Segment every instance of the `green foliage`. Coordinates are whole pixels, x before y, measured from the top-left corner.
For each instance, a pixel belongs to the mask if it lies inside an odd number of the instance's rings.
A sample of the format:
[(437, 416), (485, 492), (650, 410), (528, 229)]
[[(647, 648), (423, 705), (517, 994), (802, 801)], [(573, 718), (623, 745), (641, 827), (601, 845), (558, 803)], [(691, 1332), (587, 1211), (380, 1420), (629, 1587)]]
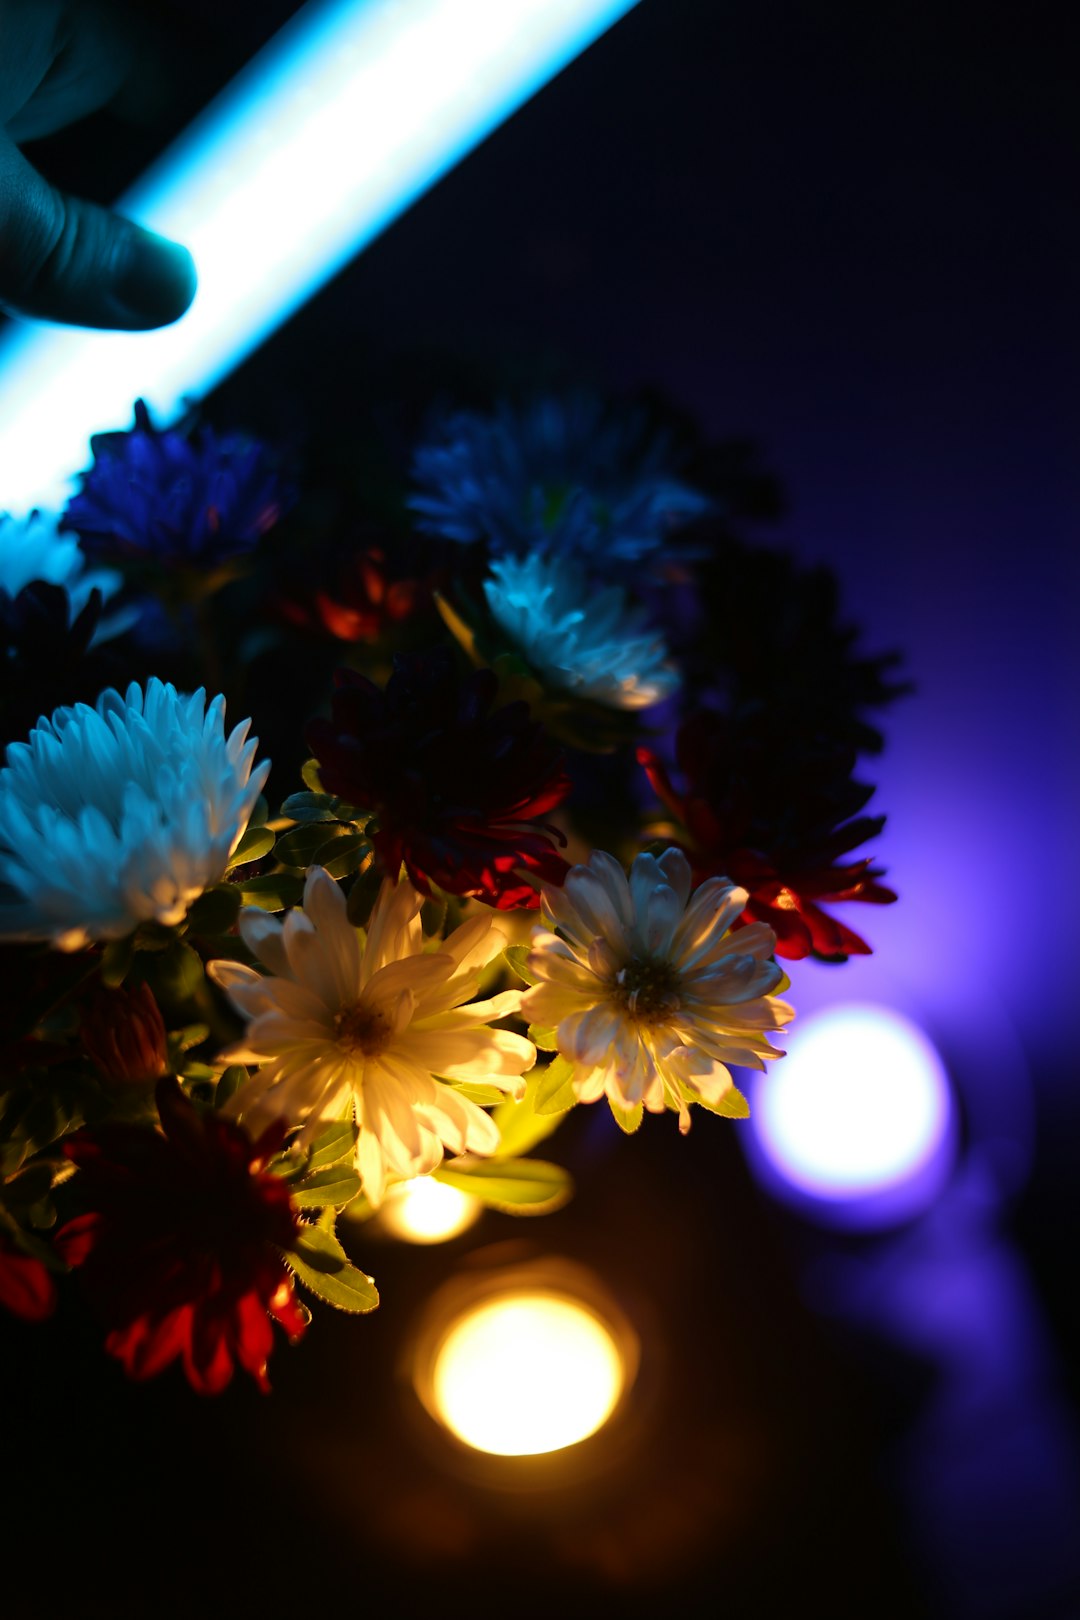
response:
[(305, 1209), (330, 1207), (341, 1209), (359, 1195), (361, 1188), (360, 1177), (350, 1164), (341, 1163), (303, 1175), (299, 1179), (290, 1182), (290, 1194), (296, 1206)]
[(320, 792), (303, 791), (288, 796), (281, 807), (281, 816), (298, 823), (364, 823), (369, 813), (333, 795)]
[(100, 976), (102, 984), (109, 988), (117, 988), (123, 981), (133, 962), (135, 950), (135, 936), (133, 932), (124, 939), (109, 942), (105, 947), (102, 955), (100, 967)]
[(63, 1072), (53, 1069), (0, 1093), (0, 1178), (13, 1176), (25, 1162), (83, 1125), (89, 1114), (100, 1108), (101, 1094), (96, 1081), (74, 1071)]
[(519, 1101), (503, 1100), (493, 1111), (492, 1116), (500, 1132), (500, 1145), (494, 1157), (498, 1159), (516, 1158), (529, 1152), (556, 1129), (565, 1116), (565, 1110), (540, 1114), (536, 1106), (537, 1092), (546, 1072), (545, 1068), (536, 1068), (528, 1077), (524, 1096)]
[(319, 773), (318, 761), (312, 758), (306, 761), (301, 769), (301, 776), (306, 788), (312, 793), (326, 798)]
[(192, 934), (211, 937), (227, 934), (236, 922), (241, 903), (241, 892), (234, 884), (224, 883), (209, 888), (197, 899), (189, 910), (186, 922), (186, 931)]
[(547, 1052), (554, 1052), (557, 1047), (556, 1029), (552, 1026), (539, 1026), (531, 1023), (528, 1028), (528, 1038), (540, 1049)]
[(163, 951), (155, 953), (152, 962), (144, 969), (146, 978), (159, 1001), (181, 1002), (190, 998), (204, 982), (204, 967), (201, 957), (190, 945), (176, 937)]
[(317, 1297), (338, 1309), (351, 1314), (364, 1314), (376, 1308), (380, 1300), (373, 1280), (350, 1262), (332, 1227), (305, 1224), (301, 1226), (294, 1248), (283, 1252), (284, 1259), (299, 1281)]
[(515, 975), (530, 986), (540, 982), (537, 976), (531, 973), (528, 967), (529, 946), (524, 944), (509, 945), (503, 953), (507, 964)]
[(316, 1137), (304, 1166), (305, 1173), (340, 1164), (342, 1160), (352, 1157), (355, 1148), (356, 1128), (351, 1120), (329, 1125)]
[(547, 1161), (527, 1159), (475, 1159), (464, 1157), (443, 1163), (432, 1173), (435, 1179), (479, 1199), (483, 1203), (502, 1212), (517, 1215), (537, 1215), (550, 1213), (564, 1205), (572, 1195), (573, 1185), (569, 1173), (561, 1167)]
[(284, 872), (253, 877), (244, 881), (240, 890), (241, 900), (244, 905), (256, 906), (267, 911), (276, 912), (299, 904), (303, 894), (303, 879), (293, 874)]
[(544, 1069), (538, 1071), (534, 1105), (537, 1113), (543, 1115), (560, 1114), (565, 1112), (575, 1104), (577, 1099), (572, 1084), (574, 1066), (565, 1058), (557, 1053)]
[(249, 1077), (247, 1066), (240, 1064), (232, 1064), (225, 1068), (218, 1079), (215, 1094), (215, 1106), (220, 1109), (247, 1081)]
[(266, 826), (248, 826), (229, 860), (227, 870), (262, 859), (274, 849), (276, 835), (273, 830)]

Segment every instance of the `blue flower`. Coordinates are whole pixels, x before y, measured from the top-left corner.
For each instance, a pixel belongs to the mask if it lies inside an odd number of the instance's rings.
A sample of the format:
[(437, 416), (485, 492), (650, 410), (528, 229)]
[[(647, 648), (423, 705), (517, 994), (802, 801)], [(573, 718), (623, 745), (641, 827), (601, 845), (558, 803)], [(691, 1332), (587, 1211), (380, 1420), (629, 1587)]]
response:
[(611, 708), (636, 711), (667, 699), (679, 685), (678, 675), (667, 661), (667, 650), (662, 637), (650, 628), (645, 611), (628, 603), (625, 591), (619, 585), (591, 591), (584, 569), (571, 561), (534, 555), (521, 559), (508, 556), (494, 560), (484, 588), (492, 616), (545, 685)]
[(76, 537), (58, 533), (56, 517), (34, 510), (24, 519), (0, 512), (0, 590), (13, 600), (29, 585), (36, 582), (62, 587), (69, 600), (69, 624), (81, 613), (96, 586), (105, 599), (120, 585), (119, 576), (109, 571), (87, 569), (85, 556)]
[(60, 527), (78, 533), (89, 556), (105, 561), (123, 563), (145, 561), (168, 567), (209, 571), (249, 553), (263, 534), (276, 522), (288, 501), (266, 448), (240, 435), (220, 438), (207, 426), (191, 439), (180, 432), (155, 430), (143, 401), (135, 406), (135, 426), (129, 431), (100, 435), (94, 442), (94, 463), (82, 476), (82, 488), (67, 505)]
[(592, 395), (578, 393), (563, 399), (546, 396), (519, 410), (504, 403), (491, 416), (462, 410), (447, 417), (416, 452), (412, 470), (416, 491), (408, 501), (422, 530), (462, 543), (487, 541), (494, 553), (560, 549), (604, 562), (634, 563), (658, 551), (674, 528), (709, 509), (710, 499), (678, 478), (669, 439), (653, 432), (641, 410), (616, 412)]

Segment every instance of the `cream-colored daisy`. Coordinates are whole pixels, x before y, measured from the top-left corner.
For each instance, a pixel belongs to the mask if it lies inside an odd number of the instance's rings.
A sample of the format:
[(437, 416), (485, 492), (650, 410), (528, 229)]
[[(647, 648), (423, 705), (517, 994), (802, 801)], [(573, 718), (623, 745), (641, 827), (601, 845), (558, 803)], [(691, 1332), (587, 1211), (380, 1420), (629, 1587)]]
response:
[(419, 915), (423, 899), (406, 881), (384, 883), (365, 934), (348, 922), (344, 892), (321, 867), (307, 873), (303, 903), (280, 921), (255, 908), (245, 908), (240, 917), (240, 934), (268, 975), (226, 960), (213, 961), (207, 970), (248, 1022), (246, 1040), (227, 1054), (232, 1060), (262, 1064), (250, 1082), (236, 1093), (230, 1107), (255, 1134), (278, 1117), (304, 1128), (300, 1140), (309, 1142), (325, 1123), (344, 1118), (351, 1102), (359, 1132), (355, 1162), (368, 1200), (380, 1204), (388, 1178), (405, 1179), (431, 1172), (448, 1152), (489, 1154), (499, 1146), (499, 1131), (486, 1111), (454, 1088), (453, 1081), (492, 1087), (518, 1097), (524, 1091), (521, 1077), (535, 1062), (535, 1047), (521, 1036), (489, 1024), (520, 1009), (521, 992), (510, 990), (485, 1001), (473, 1001), (485, 969), (508, 943), (497, 913), (486, 911), (467, 920), (433, 950), (426, 949)]
[(766, 1059), (783, 1055), (769, 1044), (768, 1033), (785, 1027), (795, 1010), (772, 994), (784, 977), (772, 957), (776, 936), (762, 922), (728, 932), (748, 902), (746, 891), (722, 879), (709, 879), (691, 895), (691, 867), (682, 852), (672, 847), (659, 857), (638, 855), (628, 876), (609, 854), (594, 851), (587, 864), (573, 867), (561, 889), (543, 886), (543, 927), (535, 929), (527, 967), (536, 984), (523, 995), (522, 1012), (539, 1027), (554, 1029), (558, 1052), (573, 1065), (573, 1088), (579, 1101), (592, 1102), (604, 1095), (622, 1116), (673, 1109), (679, 1113), (681, 1131), (690, 1129), (689, 1103), (734, 1116), (746, 1113), (746, 1102), (734, 1086), (727, 1064), (762, 1068)]

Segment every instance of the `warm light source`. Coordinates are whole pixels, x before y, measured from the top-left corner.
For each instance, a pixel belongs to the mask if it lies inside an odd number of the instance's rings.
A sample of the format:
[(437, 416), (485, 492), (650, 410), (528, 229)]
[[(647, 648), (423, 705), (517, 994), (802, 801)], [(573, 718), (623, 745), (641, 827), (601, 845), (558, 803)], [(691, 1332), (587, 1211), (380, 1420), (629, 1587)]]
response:
[(12, 510), (66, 499), (66, 482), (88, 463), (90, 435), (129, 424), (135, 398), (144, 397), (161, 426), (173, 420), (186, 400), (206, 393), (413, 201), (638, 0), (310, 0), (116, 206), (138, 223), (185, 243), (195, 255), (200, 287), (189, 311), (177, 324), (151, 333), (112, 333), (18, 324), (0, 343), (0, 456), (4, 505)]
[(378, 1217), (380, 1229), (389, 1236), (416, 1244), (426, 1245), (448, 1241), (471, 1227), (479, 1217), (482, 1207), (480, 1201), (452, 1187), (424, 1175), (390, 1188)]
[(868, 1003), (836, 1004), (811, 1016), (789, 1040), (789, 1055), (753, 1086), (750, 1129), (751, 1157), (772, 1189), (819, 1214), (851, 1225), (876, 1225), (907, 1217), (928, 1203), (940, 1189), (950, 1166), (954, 1131), (952, 1095), (941, 1058), (926, 1034), (907, 1018), (889, 1007)]
[(435, 1354), (432, 1372), (432, 1398), (435, 1411), (458, 1438), (478, 1450), (504, 1456), (534, 1455), (567, 1447), (595, 1433), (608, 1419), (623, 1388), (623, 1367), (617, 1344), (601, 1320), (581, 1302), (549, 1292), (517, 1292), (475, 1305), (452, 1324)]

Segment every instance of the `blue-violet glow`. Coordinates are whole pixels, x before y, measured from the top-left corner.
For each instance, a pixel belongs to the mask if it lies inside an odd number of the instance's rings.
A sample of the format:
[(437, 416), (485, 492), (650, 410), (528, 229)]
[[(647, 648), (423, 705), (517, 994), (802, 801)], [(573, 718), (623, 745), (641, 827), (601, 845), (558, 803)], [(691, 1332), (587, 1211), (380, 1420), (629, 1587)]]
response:
[(751, 1114), (752, 1160), (775, 1190), (792, 1194), (797, 1203), (817, 1205), (821, 1214), (834, 1205), (836, 1217), (846, 1223), (871, 1225), (903, 1217), (929, 1201), (941, 1185), (949, 1165), (953, 1123), (951, 1090), (941, 1059), (927, 1036), (912, 1022), (886, 1006), (867, 1003), (838, 1004), (811, 1016), (790, 1036), (788, 1057), (753, 1089)]

